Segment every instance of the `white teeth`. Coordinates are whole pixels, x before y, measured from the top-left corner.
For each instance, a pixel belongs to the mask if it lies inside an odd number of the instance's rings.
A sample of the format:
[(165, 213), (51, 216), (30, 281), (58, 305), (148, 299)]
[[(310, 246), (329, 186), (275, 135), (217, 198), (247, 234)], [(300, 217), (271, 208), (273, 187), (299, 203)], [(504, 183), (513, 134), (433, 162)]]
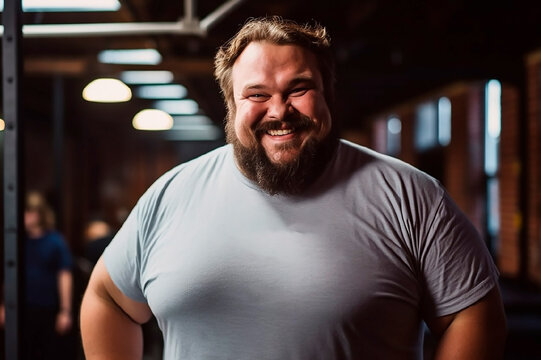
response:
[(268, 130), (267, 133), (272, 136), (281, 136), (289, 134), (293, 132), (293, 130), (291, 129), (287, 129), (285, 130)]

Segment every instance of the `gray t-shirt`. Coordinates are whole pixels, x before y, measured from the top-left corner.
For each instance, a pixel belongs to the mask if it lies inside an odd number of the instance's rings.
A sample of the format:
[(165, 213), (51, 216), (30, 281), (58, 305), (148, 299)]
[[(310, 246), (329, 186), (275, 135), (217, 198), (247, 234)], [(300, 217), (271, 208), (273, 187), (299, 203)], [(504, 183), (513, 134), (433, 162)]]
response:
[(192, 161), (178, 166), (163, 176), (144, 194), (105, 253), (105, 262), (112, 279), (122, 292), (134, 300), (148, 303), (164, 334), (164, 359), (244, 359), (248, 360), (321, 359), (420, 359), (422, 351), (422, 317), (441, 316), (456, 312), (476, 302), (496, 285), (498, 273), (486, 248), (473, 227), (434, 179), (404, 163), (342, 140), (336, 154), (321, 178), (302, 196), (268, 195), (243, 176), (236, 167), (231, 146), (225, 146)]

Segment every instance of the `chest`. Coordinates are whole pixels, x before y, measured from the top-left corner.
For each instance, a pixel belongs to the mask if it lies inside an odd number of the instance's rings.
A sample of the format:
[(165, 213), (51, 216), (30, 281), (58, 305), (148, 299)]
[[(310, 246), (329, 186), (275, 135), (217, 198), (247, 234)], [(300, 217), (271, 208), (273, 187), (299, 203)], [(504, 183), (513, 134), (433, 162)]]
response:
[[(268, 315), (273, 317), (318, 318), (333, 321), (347, 317), (361, 309), (367, 312), (383, 298), (394, 298), (414, 306), (418, 300), (417, 283), (405, 250), (401, 248), (395, 236), (375, 227), (372, 221), (366, 221), (358, 214), (323, 203), (277, 205), (271, 202), (251, 199), (222, 208), (218, 205), (207, 208), (204, 214), (198, 212), (180, 217), (170, 225), (169, 230), (160, 234), (145, 259), (143, 287), (155, 315), (165, 318), (197, 313), (206, 314), (237, 314), (239, 318), (250, 318)], [(164, 294), (169, 297), (164, 302)]]
[(34, 239), (26, 240), (25, 253), (25, 259), (27, 266), (31, 267), (35, 267), (43, 269), (48, 268), (53, 268), (57, 267), (60, 260), (60, 256), (59, 254), (58, 247), (53, 243), (44, 238), (42, 239)]

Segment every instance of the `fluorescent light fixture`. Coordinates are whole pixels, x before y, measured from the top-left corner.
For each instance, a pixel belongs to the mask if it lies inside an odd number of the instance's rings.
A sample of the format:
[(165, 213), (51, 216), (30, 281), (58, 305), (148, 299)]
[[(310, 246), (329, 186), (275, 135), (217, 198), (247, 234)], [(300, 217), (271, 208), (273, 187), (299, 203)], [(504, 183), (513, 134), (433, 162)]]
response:
[[(120, 8), (120, 4), (118, 0), (23, 0), (22, 5), (23, 11), (28, 12), (72, 12), (105, 11), (116, 11)], [(0, 11), (3, 11), (4, 5), (4, 1), (0, 0)]]
[(110, 78), (101, 78), (91, 81), (83, 90), (82, 95), (85, 100), (93, 102), (115, 103), (116, 102), (125, 102), (131, 100), (131, 91), (129, 87), (119, 80)]
[(179, 84), (167, 84), (163, 85), (147, 85), (138, 87), (135, 92), (137, 97), (147, 99), (179, 99), (184, 98), (187, 94), (187, 89), (183, 86)]
[(184, 99), (180, 100), (159, 100), (153, 103), (153, 107), (161, 110), (173, 115), (192, 115), (198, 113), (199, 109), (198, 104), (194, 100), (188, 99)]
[(147, 71), (125, 71), (121, 73), (120, 78), (124, 83), (129, 84), (167, 84), (172, 82), (174, 78), (173, 73), (169, 71), (153, 70)]
[(161, 54), (155, 49), (130, 49), (114, 50), (105, 50), (101, 51), (98, 55), (98, 59), (101, 63), (118, 64), (148, 65), (156, 65), (160, 63), (162, 59)]
[(132, 120), (132, 124), (135, 129), (140, 130), (149, 130), (153, 131), (160, 130), (166, 130), (170, 129), (173, 125), (173, 118), (168, 114), (160, 110), (154, 109), (144, 109), (137, 113)]
[(0, 119), (0, 131), (3, 131), (5, 128), (5, 121), (2, 119)]
[(194, 125), (190, 126), (185, 126), (178, 129), (176, 125), (174, 129), (165, 133), (165, 139), (172, 141), (213, 141), (218, 140), (223, 138), (223, 134), (222, 130), (218, 127), (214, 125)]

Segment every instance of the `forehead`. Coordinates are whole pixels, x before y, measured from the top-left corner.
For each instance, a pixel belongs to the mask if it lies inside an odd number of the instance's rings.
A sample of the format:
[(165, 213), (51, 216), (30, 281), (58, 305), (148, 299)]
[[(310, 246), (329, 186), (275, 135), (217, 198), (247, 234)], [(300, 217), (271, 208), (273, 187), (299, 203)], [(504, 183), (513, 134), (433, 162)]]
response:
[(320, 77), (318, 65), (315, 55), (310, 51), (298, 45), (279, 45), (263, 41), (261, 42), (253, 42), (248, 45), (236, 60), (232, 68), (232, 79), (234, 84), (239, 82), (250, 81), (267, 81), (270, 79), (279, 80), (284, 77), (295, 76), (306, 76), (311, 77), (318, 81)]

